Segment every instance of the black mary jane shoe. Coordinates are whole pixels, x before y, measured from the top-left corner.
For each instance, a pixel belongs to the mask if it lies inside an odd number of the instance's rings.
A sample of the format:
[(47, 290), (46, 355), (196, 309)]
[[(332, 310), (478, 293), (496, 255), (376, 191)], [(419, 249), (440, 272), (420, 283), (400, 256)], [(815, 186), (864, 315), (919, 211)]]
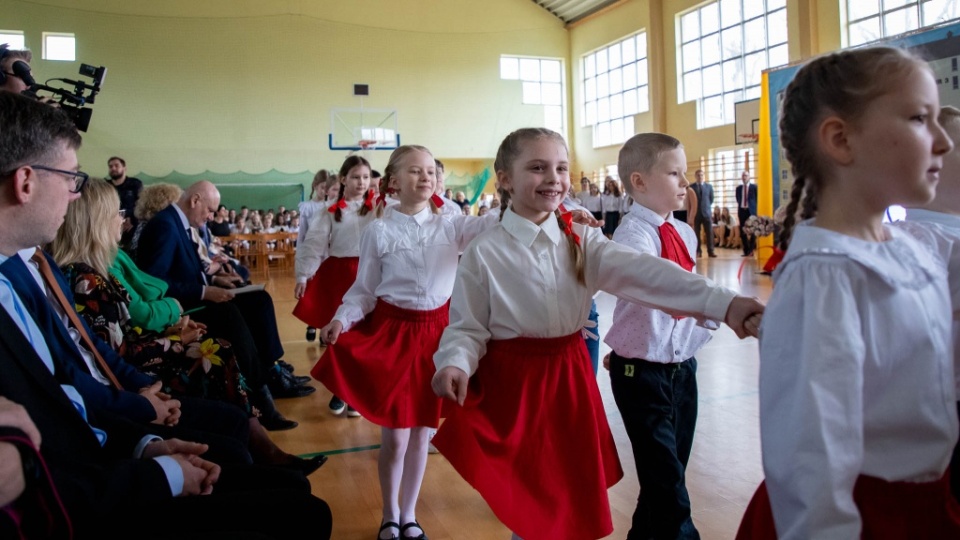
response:
[(328, 459), (327, 455), (319, 454), (313, 457), (305, 459), (295, 456), (291, 462), (281, 465), (281, 467), (294, 470), (301, 472), (304, 476), (308, 476), (314, 472), (326, 463)]
[(400, 530), (400, 526), (398, 523), (391, 521), (383, 522), (378, 532), (377, 539), (380, 540), (399, 540), (399, 537), (396, 535), (392, 535), (387, 539), (383, 539), (380, 535), (382, 532), (390, 528), (395, 528)]
[[(400, 527), (400, 540), (428, 540), (428, 538), (423, 531), (423, 527), (416, 521), (412, 521), (404, 524)], [(407, 530), (412, 528), (418, 528), (421, 530), (421, 534), (417, 536), (407, 536), (402, 534)]]

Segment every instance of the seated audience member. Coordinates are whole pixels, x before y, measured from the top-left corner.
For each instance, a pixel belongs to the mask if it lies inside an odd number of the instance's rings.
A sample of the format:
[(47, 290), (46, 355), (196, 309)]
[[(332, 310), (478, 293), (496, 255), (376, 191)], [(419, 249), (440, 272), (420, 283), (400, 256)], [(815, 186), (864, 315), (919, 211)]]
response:
[(247, 332), (255, 345), (259, 362), (249, 366), (242, 366), (245, 374), (255, 380), (266, 381), (272, 394), (277, 397), (302, 397), (314, 392), (316, 387), (304, 385), (309, 379), (297, 379), (292, 374), (292, 366), (285, 362), (281, 363), (284, 352), (278, 332), (273, 298), (264, 290), (234, 294), (235, 283), (231, 276), (222, 273), (206, 276), (197, 245), (191, 237), (190, 228), (202, 225), (219, 204), (220, 196), (216, 187), (208, 181), (199, 181), (187, 188), (177, 202), (158, 212), (145, 226), (139, 241), (137, 264), (143, 271), (165, 281), (169, 287), (167, 294), (178, 300), (185, 310), (204, 306), (193, 317), (206, 324), (211, 332), (224, 337), (237, 344), (231, 337)]
[(174, 184), (164, 183), (158, 183), (145, 186), (142, 190), (135, 206), (134, 213), (138, 222), (126, 251), (135, 259), (140, 236), (149, 219), (158, 212), (178, 200), (182, 193), (182, 189)]
[[(250, 427), (250, 451), (256, 463), (285, 466), (310, 474), (327, 460), (324, 455), (306, 461), (284, 452), (272, 442), (260, 421), (261, 413), (251, 402), (251, 391), (234, 356), (233, 348), (228, 341), (206, 333), (204, 326), (190, 321), (189, 316), (179, 317), (176, 322), (155, 331), (137, 325), (130, 314), (143, 309), (132, 308), (131, 296), (121, 279), (110, 272), (119, 257), (126, 258), (124, 266), (136, 276), (140, 274), (130, 260), (118, 250), (119, 229), (108, 224), (120, 225), (116, 208), (119, 201), (108, 184), (94, 179), (87, 185), (80, 198), (69, 206), (65, 220), (52, 244), (52, 253), (67, 275), (74, 291), (74, 299), (80, 314), (98, 337), (108, 344), (137, 369), (161, 380), (164, 384), (163, 391), (178, 396), (188, 395), (232, 403), (248, 414)], [(269, 408), (267, 422), (278, 414), (271, 399), (258, 395), (262, 407)], [(155, 279), (141, 274), (140, 278)]]
[(218, 237), (223, 237), (231, 235), (230, 230), (229, 212), (225, 206), (221, 204), (218, 208), (213, 220), (207, 222), (207, 229), (211, 235)]
[[(118, 379), (133, 379), (130, 370), (108, 347), (87, 336), (85, 326), (75, 320), (59, 270), (44, 256), (24, 261), (25, 255), (52, 241), (70, 202), (78, 197), (88, 177), (79, 171), (76, 151), (82, 139), (70, 119), (62, 111), (23, 96), (0, 92), (0, 172), (0, 221), (0, 291), (0, 374), (0, 395), (23, 406), (35, 424), (42, 440), (40, 450), (71, 522), (75, 538), (170, 537), (197, 537), (203, 534), (255, 533), (268, 538), (294, 538), (307, 520), (319, 538), (330, 538), (331, 519), (328, 505), (310, 494), (309, 484), (300, 472), (244, 466), (220, 466), (204, 458), (207, 445), (177, 439), (161, 440), (147, 430), (146, 426), (108, 412), (109, 401), (123, 399), (136, 409), (138, 399), (147, 401), (148, 410), (163, 402), (163, 397), (154, 393), (151, 398), (114, 389), (93, 379), (93, 372)], [(88, 365), (72, 336), (76, 333), (95, 348), (86, 351), (96, 359)]]

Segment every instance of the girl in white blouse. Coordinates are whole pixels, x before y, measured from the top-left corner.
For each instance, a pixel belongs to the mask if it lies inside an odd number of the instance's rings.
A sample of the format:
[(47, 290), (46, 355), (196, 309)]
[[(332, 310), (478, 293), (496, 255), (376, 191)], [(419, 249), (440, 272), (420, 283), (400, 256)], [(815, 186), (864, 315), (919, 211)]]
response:
[(958, 432), (951, 345), (951, 322), (956, 316), (944, 260), (901, 229), (883, 225), (884, 211), (891, 205), (916, 206), (933, 198), (943, 157), (953, 146), (936, 119), (939, 108), (938, 85), (927, 63), (899, 48), (874, 47), (828, 54), (802, 67), (786, 90), (780, 126), (781, 140), (795, 178), (779, 242), (786, 255), (774, 273), (775, 285), (764, 318), (760, 342), (760, 422), (765, 480), (749, 505), (737, 538), (763, 539), (862, 538), (960, 538), (960, 508), (950, 494), (945, 473)]
[(746, 325), (755, 332), (757, 319), (747, 317), (762, 310), (762, 305), (679, 268), (676, 264), (608, 241), (599, 230), (571, 225), (568, 214), (558, 211), (570, 184), (567, 146), (561, 136), (551, 130), (533, 128), (514, 131), (502, 142), (494, 164), (504, 199), (511, 197), (509, 210), (504, 203), (501, 223), (471, 242), (461, 258), (451, 304), (451, 318), (434, 359), (438, 369), (433, 382), (434, 392), (461, 404), (450, 411), (432, 442), (457, 470), (486, 500), (494, 512), (515, 534), (531, 540), (554, 538), (600, 538), (613, 532), (606, 490), (623, 475), (586, 349), (580, 331), (590, 309), (592, 296), (599, 288), (640, 303), (701, 320), (726, 321), (742, 336)]
[(425, 147), (405, 145), (392, 152), (381, 187), (385, 194), (390, 186), (396, 190), (400, 202), (383, 211), (383, 218), (373, 221), (360, 236), (358, 275), (332, 318), (319, 334), (330, 345), (310, 373), (371, 421), (382, 427), (382, 444), (379, 457), (379, 472), (383, 502), (383, 515), (379, 537), (425, 537), (414, 512), (426, 464), (429, 431), (439, 425), (441, 401), (429, 388), (435, 369), (432, 358), (448, 318), (448, 305), (460, 252), (482, 229), (496, 224), (496, 215), (484, 218), (443, 215), (433, 200), (436, 178), (435, 159)]

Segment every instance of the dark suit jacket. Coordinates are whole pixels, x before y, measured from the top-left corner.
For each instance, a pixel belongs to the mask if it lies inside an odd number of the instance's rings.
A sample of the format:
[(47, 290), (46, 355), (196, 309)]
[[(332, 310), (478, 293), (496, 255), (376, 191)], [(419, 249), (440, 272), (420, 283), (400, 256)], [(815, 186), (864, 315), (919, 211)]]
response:
[(69, 514), (79, 528), (86, 519), (105, 519), (112, 509), (135, 500), (146, 504), (161, 498), (170, 498), (171, 494), (163, 471), (154, 460), (130, 460), (135, 445), (148, 432), (135, 424), (110, 415), (98, 416), (93, 407), (87, 407), (91, 424), (108, 432), (107, 446), (101, 447), (90, 429), (32, 347), (30, 343), (4, 309), (0, 308), (0, 395), (24, 406), (41, 433), (42, 438), (41, 451)]
[(176, 298), (185, 308), (200, 305), (204, 285), (203, 274), (203, 266), (194, 244), (184, 228), (176, 209), (170, 205), (150, 219), (142, 231), (137, 250), (137, 266), (142, 270), (165, 281), (169, 286), (167, 295)]
[(711, 218), (712, 212), (712, 208), (714, 201), (714, 193), (712, 185), (705, 182), (701, 184), (697, 182), (693, 182), (690, 186), (696, 194), (698, 198), (698, 214), (704, 217)]
[[(750, 183), (748, 185), (748, 197), (747, 202), (750, 211), (750, 215), (757, 215), (757, 188), (756, 184)], [(743, 183), (742, 183), (736, 187), (736, 200), (738, 209), (740, 209), (742, 202)]]

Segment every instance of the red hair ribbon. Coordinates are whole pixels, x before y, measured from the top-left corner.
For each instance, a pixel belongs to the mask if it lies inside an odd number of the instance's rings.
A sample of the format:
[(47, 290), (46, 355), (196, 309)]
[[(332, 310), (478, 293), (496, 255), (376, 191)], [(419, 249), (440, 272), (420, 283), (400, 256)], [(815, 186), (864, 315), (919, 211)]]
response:
[(566, 210), (563, 204), (559, 205), (560, 214), (560, 218), (565, 225), (565, 230), (564, 232), (567, 236), (572, 237), (575, 244), (580, 245), (580, 236), (573, 230), (573, 221), (572, 212)]
[(386, 199), (389, 194), (395, 193), (395, 190), (392, 188), (388, 188), (388, 189), (380, 193), (376, 200), (377, 205), (385, 204)]
[(444, 202), (442, 198), (438, 195), (434, 193), (431, 197), (432, 202), (434, 203), (437, 208), (443, 207), (444, 203)]
[(342, 210), (347, 208), (347, 202), (341, 198), (337, 202), (333, 204), (328, 208), (328, 212), (335, 213), (338, 209)]
[(375, 192), (373, 189), (369, 189), (364, 201), (364, 206), (369, 210), (373, 210), (374, 206), (375, 198)]

